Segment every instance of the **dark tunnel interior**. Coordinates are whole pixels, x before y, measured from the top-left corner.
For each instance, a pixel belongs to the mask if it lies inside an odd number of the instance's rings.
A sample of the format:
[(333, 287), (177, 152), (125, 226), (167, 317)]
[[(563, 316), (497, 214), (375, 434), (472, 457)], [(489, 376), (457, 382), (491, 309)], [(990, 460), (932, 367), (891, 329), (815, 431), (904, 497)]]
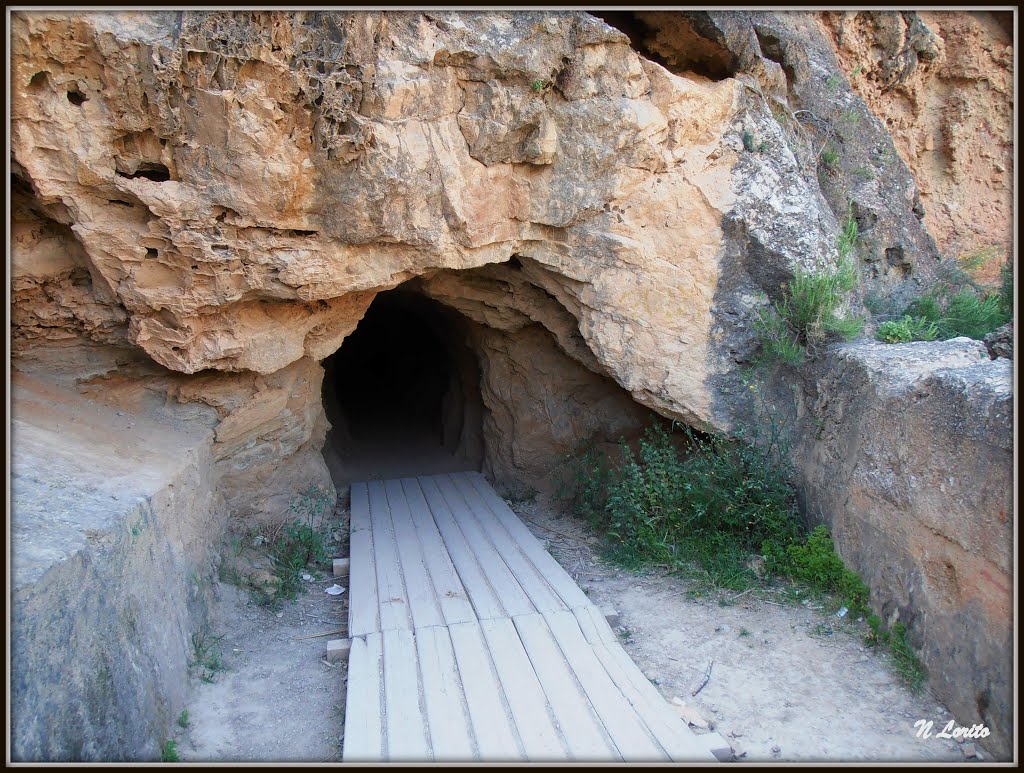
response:
[(323, 362), (325, 373), (323, 392), (325, 410), (331, 424), (323, 454), (338, 484), (368, 477), (390, 477), (480, 468), (483, 456), (479, 367), (471, 347), (467, 321), (457, 313), (415, 292), (392, 290), (377, 296), (353, 333), (348, 336), (338, 351)]

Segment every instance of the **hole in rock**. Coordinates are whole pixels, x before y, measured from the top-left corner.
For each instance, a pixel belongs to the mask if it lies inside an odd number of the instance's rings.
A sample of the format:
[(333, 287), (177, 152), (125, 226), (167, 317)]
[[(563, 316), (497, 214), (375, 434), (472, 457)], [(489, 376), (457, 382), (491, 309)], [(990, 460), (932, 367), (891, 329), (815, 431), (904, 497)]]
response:
[(634, 50), (676, 74), (692, 73), (717, 81), (734, 75), (737, 68), (735, 57), (721, 44), (700, 29), (699, 19), (677, 11), (603, 11), (588, 11), (610, 25), (627, 35)]
[(70, 103), (76, 106), (80, 106), (89, 99), (82, 93), (76, 89), (67, 90), (67, 98)]
[(323, 390), (324, 407), (331, 426), (324, 449), (324, 456), (336, 482), (479, 469), (483, 458), (482, 415), (479, 366), (469, 346), (464, 321), (459, 314), (419, 294), (394, 289), (377, 296), (355, 330), (345, 340), (340, 349), (324, 361), (325, 375)]
[(39, 93), (44, 90), (49, 86), (49, 77), (47, 71), (41, 71), (34, 74), (30, 80), (28, 90), (31, 93)]
[(163, 164), (151, 162), (143, 162), (138, 165), (136, 171), (129, 173), (117, 169), (117, 174), (122, 177), (130, 179), (141, 178), (145, 178), (157, 182), (163, 182), (171, 180), (171, 175), (169, 169)]

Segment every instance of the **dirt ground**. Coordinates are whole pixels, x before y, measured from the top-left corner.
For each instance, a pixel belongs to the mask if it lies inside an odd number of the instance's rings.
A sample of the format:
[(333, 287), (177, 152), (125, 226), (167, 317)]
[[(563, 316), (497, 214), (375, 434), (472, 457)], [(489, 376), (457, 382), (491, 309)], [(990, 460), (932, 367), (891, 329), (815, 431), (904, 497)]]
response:
[[(341, 762), (345, 699), (345, 664), (326, 662), (325, 651), (329, 639), (344, 638), (347, 618), (347, 591), (339, 597), (326, 594), (325, 590), (336, 582), (329, 571), (310, 572), (311, 579), (295, 600), (283, 602), (277, 610), (256, 604), (245, 590), (223, 581), (216, 585), (217, 600), (211, 612), (210, 637), (217, 637), (225, 668), (201, 681), (201, 669), (193, 669), (187, 728), (175, 727), (178, 757), (184, 762), (294, 761)], [(344, 545), (334, 544), (337, 555), (348, 551)], [(334, 631), (330, 636), (300, 638)], [(344, 588), (348, 580), (338, 580)]]
[[(954, 717), (926, 690), (916, 695), (900, 683), (885, 653), (863, 645), (864, 624), (837, 618), (829, 610), (772, 601), (770, 595), (696, 595), (683, 579), (654, 573), (636, 574), (603, 563), (586, 525), (560, 515), (550, 501), (540, 498), (513, 506), (533, 532), (598, 605), (612, 607), (620, 614), (623, 647), (668, 700), (679, 698), (696, 721), (695, 732), (716, 731), (731, 744), (738, 761), (960, 761), (986, 759), (982, 748), (945, 739), (916, 737), (915, 720), (934, 720), (935, 733)], [(274, 611), (255, 605), (243, 590), (221, 582), (210, 632), (218, 636), (227, 668), (207, 683), (194, 679), (188, 729), (177, 729), (178, 754), (182, 761), (340, 761), (344, 726), (345, 666), (326, 663), (323, 657), (328, 637), (303, 639), (297, 637), (343, 629), (347, 614), (346, 595), (331, 597), (323, 591), (335, 581), (323, 571), (298, 598)], [(696, 696), (691, 695), (711, 663), (710, 678)], [(346, 545), (336, 544), (338, 556), (346, 554)]]

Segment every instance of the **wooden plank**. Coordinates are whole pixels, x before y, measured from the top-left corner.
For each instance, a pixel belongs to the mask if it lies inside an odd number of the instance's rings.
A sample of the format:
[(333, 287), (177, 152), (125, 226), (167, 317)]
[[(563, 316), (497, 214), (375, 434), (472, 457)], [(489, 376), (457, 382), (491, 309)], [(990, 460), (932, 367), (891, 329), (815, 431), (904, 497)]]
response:
[(555, 590), (550, 587), (546, 579), (516, 539), (512, 537), (467, 477), (459, 474), (451, 474), (451, 478), (459, 493), (461, 493), (477, 523), (481, 532), (503, 559), (529, 598), (536, 610), (543, 612), (568, 609)]
[(373, 633), (366, 636), (353, 639), (348, 668), (343, 762), (378, 762), (384, 759), (382, 726), (381, 721), (381, 633)]
[(669, 756), (652, 737), (644, 724), (611, 679), (585, 639), (572, 612), (556, 612), (543, 615), (561, 650), (623, 758), (626, 762), (643, 761), (665, 761)]
[[(617, 643), (593, 645), (593, 651), (613, 681), (660, 744), (675, 762), (692, 761), (713, 762), (717, 759), (697, 738), (689, 729), (686, 724), (666, 702)], [(654, 690), (653, 697), (641, 690), (636, 677)]]
[(351, 487), (350, 550), (351, 561), (349, 583), (349, 635), (360, 636), (379, 630), (377, 583), (367, 487), (365, 483), (354, 483)]
[(400, 561), (400, 567), (414, 629), (444, 624), (432, 581), (424, 563), (424, 558), (403, 487), (399, 480), (388, 480), (384, 484)]
[(379, 481), (371, 481), (368, 486), (371, 522), (373, 533), (374, 559), (376, 569), (380, 630), (410, 629), (408, 601), (403, 583), (394, 531), (383, 483)]
[(416, 645), (423, 685), (423, 693), (434, 760), (440, 762), (454, 762), (478, 759), (474, 750), (471, 727), (448, 629), (442, 627), (418, 629), (415, 634)]
[(547, 697), (567, 746), (570, 757), (577, 761), (617, 761), (622, 759), (594, 711), (586, 694), (563, 656), (544, 619), (539, 613), (513, 618), (514, 624)]
[(543, 690), (512, 621), (507, 618), (480, 621), (481, 627), (528, 760), (535, 762), (567, 760), (567, 750), (563, 744), (552, 720), (549, 707)]
[(434, 479), (427, 477), (420, 477), (419, 483), (444, 543), (444, 548), (449, 555), (472, 605), (476, 617), (483, 618), (497, 617), (504, 615), (504, 609), (491, 587), (453, 516)]
[(420, 683), (413, 632), (401, 629), (383, 630), (384, 702), (383, 713), (387, 730), (387, 745), (385, 757), (389, 761), (429, 761), (431, 757), (424, 717), (419, 701)]
[(499, 615), (492, 615), (488, 617), (504, 617), (535, 612), (535, 608), (513, 573), (506, 564), (501, 554), (497, 552), (485, 536), (467, 504), (448, 475), (438, 475), (433, 478), (448, 505), (455, 520), (499, 600), (503, 609)]
[(512, 723), (478, 623), (471, 622), (449, 625), (449, 632), (452, 642), (470, 716), (481, 759), (489, 762), (506, 761), (517, 761), (525, 759), (515, 727)]
[(529, 557), (551, 586), (560, 596), (569, 609), (591, 603), (589, 599), (556, 560), (546, 551), (541, 543), (501, 498), (479, 472), (468, 472), (459, 474), (473, 485), (490, 508), (492, 512)]
[(600, 644), (618, 644), (614, 633), (611, 629), (601, 611), (591, 604), (586, 606), (578, 607), (572, 610), (587, 642), (593, 645)]
[(402, 483), (425, 561), (446, 624), (476, 620), (476, 615), (435, 522), (418, 480), (414, 478), (405, 478)]

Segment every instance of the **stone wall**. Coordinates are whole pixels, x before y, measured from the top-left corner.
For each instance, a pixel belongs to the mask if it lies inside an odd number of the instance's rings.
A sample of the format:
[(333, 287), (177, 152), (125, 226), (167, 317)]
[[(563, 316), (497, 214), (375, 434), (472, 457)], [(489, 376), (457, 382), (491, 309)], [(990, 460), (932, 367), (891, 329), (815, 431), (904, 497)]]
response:
[(51, 380), (16, 373), (13, 392), (11, 526), (12, 585), (11, 680), (12, 759), (19, 761), (113, 761), (160, 760), (160, 747), (186, 701), (192, 635), (203, 631), (225, 514), (214, 472), (209, 415), (176, 419), (155, 409), (141, 411), (107, 406)]
[(804, 434), (795, 452), (803, 501), (808, 517), (829, 524), (840, 556), (871, 588), (871, 605), (888, 627), (898, 620), (907, 625), (910, 642), (931, 676), (929, 684), (963, 726), (984, 722), (993, 733), (984, 746), (1007, 759), (1014, 735), (1013, 594), (1014, 487), (1013, 442), (1013, 371), (1010, 359), (991, 360), (983, 343), (961, 338), (941, 343), (887, 344), (863, 343), (838, 346), (819, 367), (799, 406)]

